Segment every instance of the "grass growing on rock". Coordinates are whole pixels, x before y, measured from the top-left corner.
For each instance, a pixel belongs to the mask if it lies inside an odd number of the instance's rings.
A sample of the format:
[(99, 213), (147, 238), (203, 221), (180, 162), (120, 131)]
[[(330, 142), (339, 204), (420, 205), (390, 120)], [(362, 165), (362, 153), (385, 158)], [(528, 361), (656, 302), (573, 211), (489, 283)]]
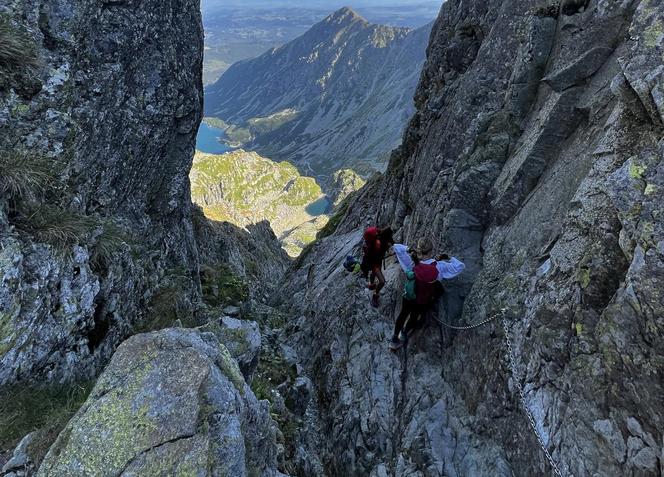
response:
[(26, 31), (14, 25), (6, 15), (0, 15), (0, 84), (15, 74), (27, 70), (35, 68), (38, 64), (35, 44)]
[[(151, 297), (147, 308), (148, 310), (141, 322), (133, 332), (137, 333), (154, 331), (170, 327), (179, 320), (183, 327), (188, 328), (202, 325), (205, 320), (204, 315), (201, 315), (192, 302), (192, 296), (185, 290), (189, 290), (193, 287), (189, 282), (191, 278), (186, 270), (176, 268), (167, 271), (161, 281), (161, 285)], [(236, 275), (225, 265), (213, 267), (202, 265), (200, 271), (200, 278), (202, 289), (202, 297), (205, 305), (215, 308), (230, 305), (240, 305), (249, 298), (249, 290), (247, 282)]]
[(292, 458), (295, 453), (294, 445), (296, 434), (302, 421), (287, 408), (277, 412), (275, 402), (276, 387), (285, 382), (293, 383), (297, 377), (297, 373), (293, 366), (289, 365), (281, 356), (275, 353), (263, 352), (251, 382), (251, 389), (259, 400), (266, 400), (270, 401), (271, 416), (275, 421), (280, 431), (288, 458)]
[(247, 282), (235, 275), (228, 267), (224, 266), (211, 267), (209, 266), (201, 266), (200, 276), (204, 302), (211, 306), (238, 305), (249, 298), (249, 290)]
[(97, 236), (91, 250), (91, 262), (95, 268), (106, 268), (123, 245), (131, 241), (131, 239), (124, 229), (118, 225), (114, 220), (105, 220), (100, 225), (101, 231)]
[(147, 307), (147, 311), (134, 331), (135, 334), (154, 331), (171, 327), (178, 320), (187, 328), (201, 325), (195, 317), (190, 295), (187, 290), (192, 290), (191, 278), (185, 269), (179, 268), (174, 268), (167, 271), (161, 279), (159, 287), (151, 297)]
[(64, 252), (74, 245), (85, 243), (93, 230), (97, 225), (97, 221), (93, 218), (52, 205), (42, 204), (35, 211), (26, 213), (19, 220), (19, 225), (33, 236), (40, 242), (50, 244), (59, 251)]
[(78, 410), (84, 402), (92, 389), (93, 383), (88, 383), (67, 385), (53, 384), (45, 386), (21, 385), (0, 388), (0, 450), (11, 450), (30, 432), (37, 431), (36, 435), (28, 449), (28, 453), (37, 464), (42, 460), (51, 445), (70, 419)]
[(30, 199), (42, 194), (56, 183), (60, 168), (60, 164), (43, 156), (14, 151), (8, 152), (0, 152), (0, 196), (8, 196), (13, 200)]
[(67, 203), (68, 191), (65, 183), (60, 180), (64, 165), (56, 160), (23, 151), (0, 151), (0, 197), (8, 197), (6, 205), (10, 214), (10, 219), (19, 230), (30, 235), (40, 242), (52, 245), (60, 253), (68, 252), (73, 245), (91, 243), (91, 262), (97, 269), (106, 266), (123, 244), (128, 243), (128, 236), (114, 219), (89, 216), (69, 210), (61, 204)]

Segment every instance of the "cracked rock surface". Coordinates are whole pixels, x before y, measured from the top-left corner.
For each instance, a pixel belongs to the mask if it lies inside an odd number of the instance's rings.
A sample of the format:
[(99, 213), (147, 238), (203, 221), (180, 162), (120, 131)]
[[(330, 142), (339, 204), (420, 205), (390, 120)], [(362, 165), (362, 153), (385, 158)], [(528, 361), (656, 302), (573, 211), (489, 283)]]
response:
[[(313, 383), (317, 421), (308, 430), (321, 438), (307, 450), (319, 458), (329, 476), (444, 476), (547, 475), (552, 471), (519, 402), (516, 383), (520, 382), (539, 434), (563, 475), (586, 476), (601, 475), (658, 476), (663, 472), (664, 413), (660, 404), (664, 391), (664, 223), (661, 210), (664, 199), (664, 133), (661, 90), (664, 59), (664, 4), (660, 1), (539, 1), (497, 0), (466, 2), (446, 1), (433, 30), (426, 63), (416, 95), (417, 110), (384, 176), (371, 181), (351, 202), (335, 233), (312, 247), (290, 272), (281, 302), (297, 320), (290, 331), (291, 343)], [(461, 257), (468, 269), (448, 289), (433, 315), (451, 324), (474, 324), (504, 309), (517, 367), (511, 371), (506, 358), (505, 335), (499, 321), (472, 331), (449, 331), (432, 321), (397, 355), (386, 350), (401, 292), (400, 269), (389, 261), (380, 311), (371, 310), (361, 284), (340, 268), (346, 254), (358, 254), (362, 228), (374, 223), (392, 223), (397, 239), (412, 244), (421, 236), (431, 235), (438, 251)]]
[[(4, 155), (18, 151), (44, 164), (60, 163), (59, 176), (44, 187), (50, 196), (37, 202), (55, 215), (38, 234), (28, 227), (17, 227), (21, 219), (30, 223), (31, 211), (18, 217), (14, 206), (18, 197), (0, 196), (0, 384), (24, 381), (70, 381), (95, 377), (121, 341), (133, 330), (164, 275), (177, 268), (188, 282), (182, 286), (185, 301), (195, 301), (198, 288), (198, 259), (192, 224), (188, 175), (202, 110), (201, 72), (203, 37), (198, 0), (89, 2), (80, 0), (9, 0), (0, 2), (0, 15), (27, 36), (26, 44), (34, 46), (37, 59), (33, 69), (0, 85), (0, 153)], [(59, 249), (40, 237), (63, 226), (63, 218), (72, 218), (75, 237)], [(102, 232), (109, 229), (112, 222), (114, 256), (101, 265), (92, 258), (94, 250), (111, 242)]]
[(258, 401), (246, 383), (236, 363), (214, 334), (182, 329), (170, 329), (131, 337), (119, 347), (84, 405), (69, 423), (50, 450), (38, 472), (37, 476), (153, 476), (164, 475), (215, 476), (219, 475), (276, 477), (282, 475), (276, 469), (276, 427), (270, 416), (266, 401)]

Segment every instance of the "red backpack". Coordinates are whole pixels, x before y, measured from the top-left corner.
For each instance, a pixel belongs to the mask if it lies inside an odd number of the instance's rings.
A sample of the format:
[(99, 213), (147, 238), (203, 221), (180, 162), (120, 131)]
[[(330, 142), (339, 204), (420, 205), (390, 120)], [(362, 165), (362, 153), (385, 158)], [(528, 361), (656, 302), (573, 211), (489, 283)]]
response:
[(430, 304), (435, 293), (436, 289), (436, 282), (438, 279), (439, 274), (436, 263), (435, 261), (429, 264), (419, 262), (413, 269), (415, 277), (415, 300), (418, 305), (426, 305)]
[(365, 265), (369, 269), (376, 265), (381, 263), (384, 255), (382, 248), (383, 248), (381, 241), (379, 239), (379, 229), (376, 227), (370, 227), (365, 230), (363, 237), (364, 239), (364, 246), (363, 250), (364, 254), (363, 261)]
[(372, 227), (368, 227), (364, 232), (363, 237), (365, 241), (369, 243), (374, 242), (377, 238), (378, 240), (379, 230), (377, 227), (373, 226)]

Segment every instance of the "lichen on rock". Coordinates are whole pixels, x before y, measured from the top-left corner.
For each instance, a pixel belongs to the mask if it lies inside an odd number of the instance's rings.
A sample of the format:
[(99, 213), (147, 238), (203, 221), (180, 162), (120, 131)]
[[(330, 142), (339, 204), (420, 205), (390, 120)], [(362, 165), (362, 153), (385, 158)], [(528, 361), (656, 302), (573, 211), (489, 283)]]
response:
[(257, 401), (241, 375), (235, 361), (213, 334), (181, 329), (170, 329), (132, 337), (120, 346), (86, 402), (63, 431), (47, 455), (37, 475), (44, 477), (60, 475), (101, 476), (160, 475), (165, 472), (181, 475), (259, 475), (267, 477), (279, 475), (276, 469), (275, 425), (269, 416), (265, 404)]

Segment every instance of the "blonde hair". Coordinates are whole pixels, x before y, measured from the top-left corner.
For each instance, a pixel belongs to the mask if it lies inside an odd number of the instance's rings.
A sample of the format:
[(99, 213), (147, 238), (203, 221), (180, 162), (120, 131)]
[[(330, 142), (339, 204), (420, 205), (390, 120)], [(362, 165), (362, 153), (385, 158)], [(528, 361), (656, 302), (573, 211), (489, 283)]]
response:
[(432, 253), (433, 249), (433, 244), (430, 238), (426, 237), (425, 237), (418, 239), (417, 246), (417, 250), (418, 254), (423, 255), (428, 255)]

